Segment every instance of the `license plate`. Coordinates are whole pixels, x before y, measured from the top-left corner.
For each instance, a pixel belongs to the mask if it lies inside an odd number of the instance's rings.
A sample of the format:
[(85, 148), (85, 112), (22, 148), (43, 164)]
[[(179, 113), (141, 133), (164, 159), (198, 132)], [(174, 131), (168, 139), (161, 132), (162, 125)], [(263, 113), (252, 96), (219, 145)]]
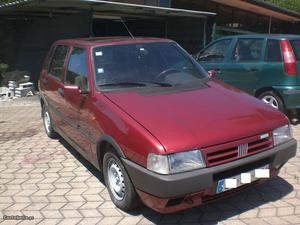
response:
[(259, 168), (243, 173), (225, 179), (219, 180), (217, 184), (216, 193), (220, 193), (225, 191), (239, 187), (243, 185), (248, 184), (252, 182), (261, 178), (269, 178), (270, 176), (269, 164)]

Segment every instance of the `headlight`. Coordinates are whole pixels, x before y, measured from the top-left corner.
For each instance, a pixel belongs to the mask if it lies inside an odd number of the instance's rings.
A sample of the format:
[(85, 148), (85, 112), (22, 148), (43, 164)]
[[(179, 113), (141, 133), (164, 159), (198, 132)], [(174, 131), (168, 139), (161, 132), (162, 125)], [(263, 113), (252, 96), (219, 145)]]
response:
[(160, 155), (154, 154), (152, 153), (148, 155), (147, 166), (148, 169), (155, 172), (162, 174), (170, 174), (182, 172), (202, 168), (206, 166), (202, 156), (201, 151), (197, 150), (193, 150), (191, 151), (183, 152), (167, 155)]
[(273, 135), (274, 145), (275, 146), (279, 144), (283, 143), (291, 139), (292, 139), (292, 133), (291, 129), (289, 125), (285, 125), (285, 126), (278, 128), (273, 131)]

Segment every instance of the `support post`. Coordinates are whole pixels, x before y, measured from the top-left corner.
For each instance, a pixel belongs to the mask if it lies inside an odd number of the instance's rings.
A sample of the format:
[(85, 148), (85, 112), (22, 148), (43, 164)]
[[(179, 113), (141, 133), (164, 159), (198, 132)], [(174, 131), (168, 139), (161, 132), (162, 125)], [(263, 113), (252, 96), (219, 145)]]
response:
[(93, 37), (94, 36), (93, 27), (93, 9), (91, 8), (89, 12), (89, 37)]
[(206, 45), (206, 40), (207, 36), (206, 38), (207, 23), (207, 18), (206, 17), (204, 23), (203, 27), (204, 25), (203, 30), (203, 47), (207, 46)]
[(272, 18), (270, 15), (269, 20), (268, 33), (270, 34), (271, 33), (272, 23)]
[(165, 38), (168, 38), (168, 21), (166, 18), (165, 25)]

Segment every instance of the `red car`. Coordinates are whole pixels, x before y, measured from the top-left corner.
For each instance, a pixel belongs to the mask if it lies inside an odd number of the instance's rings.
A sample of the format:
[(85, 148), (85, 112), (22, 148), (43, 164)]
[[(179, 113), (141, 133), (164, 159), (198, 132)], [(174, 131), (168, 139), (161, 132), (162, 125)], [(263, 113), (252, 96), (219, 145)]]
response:
[(141, 200), (147, 206), (161, 213), (169, 213), (193, 207), (242, 189), (277, 175), (280, 169), (296, 152), (297, 142), (292, 136), (288, 120), (282, 113), (266, 104), (232, 87), (211, 79), (198, 63), (176, 43), (170, 40), (153, 38), (108, 37), (57, 41), (52, 47), (45, 60), (40, 77), (40, 90), (43, 121), (47, 135), (53, 139), (58, 134), (68, 141), (71, 145), (104, 174), (105, 181), (112, 200), (116, 206), (124, 210), (129, 210), (137, 206)]

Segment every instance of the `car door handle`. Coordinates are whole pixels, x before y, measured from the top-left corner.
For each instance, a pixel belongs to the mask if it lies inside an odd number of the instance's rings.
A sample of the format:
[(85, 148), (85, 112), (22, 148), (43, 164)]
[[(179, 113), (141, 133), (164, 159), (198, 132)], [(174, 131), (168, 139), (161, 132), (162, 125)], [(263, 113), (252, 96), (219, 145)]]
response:
[(63, 98), (64, 96), (64, 90), (62, 88), (58, 88), (57, 91)]

